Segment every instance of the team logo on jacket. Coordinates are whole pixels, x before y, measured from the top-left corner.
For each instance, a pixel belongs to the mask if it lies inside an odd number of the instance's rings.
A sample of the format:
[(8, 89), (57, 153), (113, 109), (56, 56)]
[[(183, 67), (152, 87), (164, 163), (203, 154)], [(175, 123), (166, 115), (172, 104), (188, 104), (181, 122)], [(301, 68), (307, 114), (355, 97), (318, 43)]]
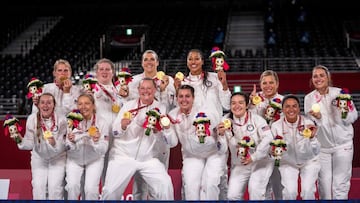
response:
[(248, 129), (246, 130), (250, 132), (254, 131), (255, 127), (254, 129), (254, 125), (250, 124), (248, 125), (247, 125), (246, 129)]

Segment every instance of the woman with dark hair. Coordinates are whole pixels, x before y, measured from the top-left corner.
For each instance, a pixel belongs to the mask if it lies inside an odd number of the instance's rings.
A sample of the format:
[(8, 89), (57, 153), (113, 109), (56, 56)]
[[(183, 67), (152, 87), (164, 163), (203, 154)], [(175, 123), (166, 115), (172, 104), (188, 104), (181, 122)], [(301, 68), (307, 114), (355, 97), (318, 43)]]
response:
[(311, 85), (314, 89), (304, 97), (304, 112), (313, 119), (318, 126), (318, 139), (321, 144), (320, 159), (321, 167), (319, 175), (319, 191), (321, 199), (348, 199), (348, 195), (350, 188), (350, 183), (352, 171), (352, 164), (354, 151), (353, 144), (354, 129), (352, 125), (358, 118), (358, 113), (349, 93), (347, 89), (343, 89), (332, 86), (330, 71), (324, 66), (318, 65), (313, 68), (312, 72)]
[[(181, 84), (185, 84), (190, 85), (195, 88), (195, 94), (194, 105), (199, 106), (206, 106), (210, 110), (214, 112), (220, 121), (222, 117), (224, 110), (226, 111), (230, 109), (230, 99), (231, 93), (228, 87), (226, 76), (226, 73), (222, 70), (218, 71), (217, 73), (209, 72), (204, 69), (204, 63), (205, 63), (203, 54), (200, 50), (196, 49), (192, 49), (188, 52), (187, 59), (187, 66), (189, 70), (188, 76), (181, 80), (175, 76), (174, 83), (175, 89), (179, 88)], [(226, 200), (227, 192), (227, 180), (228, 168), (226, 164), (224, 167), (224, 174), (222, 177), (220, 187), (220, 200)]]
[[(269, 167), (268, 162), (263, 160), (268, 156), (270, 148), (269, 144), (273, 138), (270, 128), (265, 119), (257, 114), (248, 111), (249, 98), (247, 94), (242, 92), (232, 93), (230, 105), (230, 113), (224, 116), (223, 121), (217, 127), (219, 136), (225, 136), (231, 153), (231, 172), (229, 180), (228, 195), (228, 200), (243, 200), (246, 189), (248, 186), (249, 196), (250, 200), (265, 200), (266, 187), (273, 169), (273, 167)], [(231, 125), (226, 124), (231, 122)]]
[(31, 167), (32, 177), (33, 199), (38, 200), (43, 200), (47, 199), (52, 200), (64, 200), (64, 182), (65, 172), (66, 156), (64, 140), (64, 135), (66, 134), (67, 122), (63, 114), (55, 111), (56, 102), (55, 101), (55, 97), (49, 93), (44, 93), (39, 96), (37, 105), (38, 111), (32, 114), (27, 118), (25, 134), (23, 138), (20, 136), (21, 141), (18, 145), (18, 148), (22, 150), (31, 150)]
[[(211, 129), (219, 123), (214, 112), (208, 112), (205, 106), (194, 106), (194, 88), (189, 85), (183, 85), (178, 88), (177, 95), (177, 99), (178, 107), (170, 111), (169, 115), (174, 121), (169, 131), (165, 131), (167, 138), (167, 142), (175, 141), (174, 146), (180, 141), (183, 161), (182, 173), (182, 177), (184, 189), (184, 200), (218, 200), (220, 190), (218, 186), (226, 163), (226, 154), (227, 150), (225, 138), (217, 136), (215, 132)], [(201, 139), (198, 132), (208, 132), (208, 134)], [(219, 146), (224, 146), (225, 150), (219, 150)], [(172, 139), (171, 135), (175, 135), (176, 137)]]
[(190, 72), (186, 78), (182, 81), (175, 77), (174, 85), (177, 90), (181, 84), (187, 84), (193, 86), (195, 90), (195, 105), (202, 106), (206, 105), (211, 109), (215, 110), (221, 119), (223, 114), (223, 110), (229, 110), (230, 99), (231, 93), (228, 87), (226, 77), (226, 73), (223, 71), (219, 71), (216, 73), (206, 71), (203, 67), (204, 65), (204, 57), (201, 51), (197, 49), (193, 49), (188, 52), (187, 59), (187, 66)]
[[(274, 136), (279, 140), (283, 140), (286, 146), (274, 146), (272, 153), (273, 156), (281, 157), (278, 166), (281, 176), (281, 183), (284, 188), (282, 194), (284, 200), (296, 200), (298, 193), (298, 177), (300, 177), (301, 193), (300, 195), (303, 200), (315, 200), (316, 184), (320, 167), (319, 157), (318, 155), (320, 151), (320, 144), (316, 137), (317, 128), (312, 120), (300, 114), (300, 103), (298, 98), (293, 95), (288, 95), (283, 98), (282, 106), (284, 117), (283, 117), (272, 124), (271, 129)], [(280, 149), (280, 152), (275, 151)]]

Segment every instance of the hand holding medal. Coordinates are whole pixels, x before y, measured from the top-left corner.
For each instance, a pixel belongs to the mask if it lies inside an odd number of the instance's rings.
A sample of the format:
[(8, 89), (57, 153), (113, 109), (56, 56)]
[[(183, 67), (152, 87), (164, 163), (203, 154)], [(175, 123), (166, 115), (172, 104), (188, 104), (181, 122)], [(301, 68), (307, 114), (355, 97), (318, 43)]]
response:
[(315, 125), (309, 125), (308, 127), (304, 128), (304, 130), (300, 133), (304, 136), (303, 137), (307, 138), (311, 138), (310, 139), (314, 137), (317, 129)]
[(181, 72), (177, 72), (175, 76), (175, 78), (179, 79), (181, 81), (185, 80), (184, 79), (184, 74)]
[(230, 129), (232, 125), (232, 123), (230, 119), (224, 119), (223, 122), (225, 130), (226, 129)]
[(161, 116), (160, 123), (163, 128), (168, 129), (170, 125), (171, 121), (170, 120), (167, 116), (163, 116), (162, 118)]
[(119, 104), (115, 103), (113, 103), (112, 106), (112, 110), (114, 113), (118, 113), (119, 112), (121, 108)]
[(88, 130), (88, 133), (90, 137), (94, 137), (98, 131), (99, 130), (95, 127), (97, 126), (90, 126)]

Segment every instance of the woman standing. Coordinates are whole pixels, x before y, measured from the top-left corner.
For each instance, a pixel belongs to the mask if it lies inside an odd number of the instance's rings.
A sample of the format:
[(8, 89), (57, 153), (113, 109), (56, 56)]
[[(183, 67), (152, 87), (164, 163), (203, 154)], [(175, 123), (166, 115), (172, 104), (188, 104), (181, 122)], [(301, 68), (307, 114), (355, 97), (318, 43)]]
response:
[[(353, 144), (354, 129), (352, 125), (358, 118), (358, 113), (350, 95), (345, 91), (337, 87), (333, 87), (329, 70), (324, 66), (318, 65), (313, 68), (312, 72), (311, 85), (315, 89), (304, 97), (304, 112), (308, 115), (315, 121), (318, 126), (318, 139), (321, 145), (320, 158), (321, 167), (319, 175), (319, 190), (321, 199), (348, 199), (348, 195), (350, 188), (350, 183), (352, 171), (352, 164), (354, 151)], [(339, 100), (342, 96), (347, 100), (345, 108), (339, 108)], [(343, 115), (344, 109), (347, 116)]]
[(33, 199), (38, 200), (42, 200), (46, 199), (53, 200), (64, 200), (64, 184), (66, 157), (64, 138), (66, 134), (67, 122), (63, 114), (58, 114), (55, 110), (56, 105), (54, 96), (49, 93), (44, 93), (38, 97), (38, 111), (30, 115), (29, 116), (26, 123), (26, 131), (23, 139), (20, 135), (21, 142), (18, 144), (18, 148), (22, 150), (31, 150), (31, 167), (32, 177)]
[[(45, 84), (43, 90), (44, 93), (47, 92), (51, 93), (55, 98), (56, 102), (56, 107), (62, 110), (64, 114), (69, 112), (76, 107), (76, 101), (77, 97), (81, 94), (81, 87), (77, 85), (73, 85), (71, 79), (72, 72), (72, 68), (70, 64), (67, 60), (61, 59), (57, 59), (53, 66), (53, 74), (54, 82)], [(32, 113), (34, 113), (39, 109), (34, 107), (38, 104), (38, 97), (32, 97), (33, 104), (32, 109)]]
[(224, 110), (230, 110), (230, 99), (231, 93), (228, 87), (226, 77), (226, 73), (223, 71), (219, 71), (216, 73), (208, 72), (203, 69), (204, 62), (204, 58), (202, 52), (196, 49), (189, 50), (187, 57), (187, 66), (190, 72), (186, 78), (182, 81), (177, 78), (175, 78), (174, 84), (176, 89), (178, 89), (182, 83), (183, 84), (191, 85), (195, 90), (194, 104), (197, 106), (203, 106), (205, 105), (214, 110), (217, 115), (221, 118)]
[(99, 200), (99, 186), (104, 164), (104, 157), (108, 148), (109, 122), (100, 116), (95, 111), (95, 101), (92, 95), (88, 94), (83, 94), (78, 97), (77, 106), (84, 119), (78, 124), (78, 127), (73, 129), (67, 136), (67, 141), (68, 147), (66, 169), (66, 183), (67, 181), (66, 189), (68, 193), (68, 200), (78, 200), (80, 193), (82, 184), (81, 183), (81, 178), (83, 174), (85, 176), (85, 180), (83, 184), (85, 196), (81, 198), (84, 200)]

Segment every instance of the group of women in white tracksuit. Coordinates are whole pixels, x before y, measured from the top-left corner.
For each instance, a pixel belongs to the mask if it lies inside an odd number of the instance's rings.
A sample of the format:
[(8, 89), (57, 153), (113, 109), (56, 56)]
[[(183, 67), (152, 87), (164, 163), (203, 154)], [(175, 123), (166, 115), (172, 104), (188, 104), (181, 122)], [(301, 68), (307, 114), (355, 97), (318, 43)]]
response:
[[(342, 89), (332, 87), (329, 70), (323, 66), (316, 66), (312, 73), (313, 91), (305, 96), (304, 107), (305, 115), (301, 115), (299, 99), (292, 95), (283, 96), (277, 93), (279, 81), (272, 71), (265, 71), (271, 79), (260, 80), (261, 92), (257, 93), (256, 89), (249, 95), (238, 92), (231, 94), (227, 84), (225, 71), (210, 73), (203, 70), (204, 61), (201, 51), (193, 49), (188, 53), (187, 64), (190, 73), (183, 79), (175, 78), (168, 81), (167, 85), (174, 85), (175, 91), (170, 92), (174, 98), (169, 98), (169, 92), (161, 93), (152, 78), (145, 77), (145, 67), (154, 65), (150, 62), (144, 62), (144, 76), (138, 75), (136, 80), (139, 84), (120, 94), (110, 82), (115, 72), (114, 65), (107, 59), (100, 60), (95, 67), (98, 83), (95, 89), (87, 94), (83, 94), (81, 88), (68, 84), (65, 88), (55, 84), (61, 94), (59, 100), (51, 94), (46, 93), (34, 102), (39, 110), (29, 116), (26, 133), (18, 148), (32, 150), (33, 199), (76, 199), (97, 200), (120, 200), (129, 180), (137, 173), (146, 183), (147, 194), (140, 190), (135, 198), (144, 199), (172, 200), (174, 196), (170, 177), (166, 172), (168, 159), (168, 155), (164, 156), (170, 147), (174, 147), (180, 142), (182, 147), (183, 169), (182, 167), (183, 195), (184, 200), (242, 200), (247, 187), (250, 200), (267, 200), (267, 183), (271, 181), (276, 198), (287, 199), (296, 199), (298, 187), (297, 175), (301, 177), (301, 198), (314, 200), (317, 180), (321, 199), (346, 199), (350, 188), (353, 151), (353, 130), (352, 123), (356, 121), (358, 113), (351, 99), (346, 110), (339, 111), (336, 100)], [(151, 128), (150, 136), (144, 135), (145, 130), (144, 123), (148, 117), (148, 111), (158, 109), (162, 117), (166, 115), (170, 120), (170, 125), (161, 129)], [(274, 154), (270, 145), (279, 134), (287, 144), (278, 166), (274, 166)], [(72, 131), (67, 131), (66, 112), (75, 108), (81, 108), (80, 112), (85, 117)], [(204, 141), (200, 143), (195, 123), (201, 114), (209, 121)], [(267, 107), (273, 100), (282, 110), (273, 121), (264, 116)], [(240, 153), (244, 141), (253, 143), (244, 156)], [(54, 66), (55, 81), (70, 72), (57, 73)], [(304, 128), (310, 128), (312, 133), (309, 138), (304, 136)], [(96, 126), (96, 135), (90, 135), (89, 127)], [(148, 60), (158, 55), (147, 50)], [(253, 97), (260, 96), (260, 104), (253, 104)], [(320, 106), (319, 112), (311, 108), (314, 102)], [(230, 155), (231, 162), (229, 179), (227, 161)], [(103, 181), (102, 194), (99, 194), (99, 182)], [(280, 177), (273, 174), (274, 168), (279, 170)], [(114, 103), (122, 108), (118, 113), (114, 107)], [(231, 123), (231, 127), (224, 125), (227, 118)], [(52, 138), (43, 137), (49, 130)], [(131, 117), (125, 117), (126, 112), (130, 112)], [(223, 116), (223, 110), (230, 112)], [(340, 117), (344, 111), (347, 117)], [(64, 188), (68, 193), (64, 197)], [(71, 69), (64, 62), (65, 68)], [(84, 173), (85, 179), (81, 178)]]

